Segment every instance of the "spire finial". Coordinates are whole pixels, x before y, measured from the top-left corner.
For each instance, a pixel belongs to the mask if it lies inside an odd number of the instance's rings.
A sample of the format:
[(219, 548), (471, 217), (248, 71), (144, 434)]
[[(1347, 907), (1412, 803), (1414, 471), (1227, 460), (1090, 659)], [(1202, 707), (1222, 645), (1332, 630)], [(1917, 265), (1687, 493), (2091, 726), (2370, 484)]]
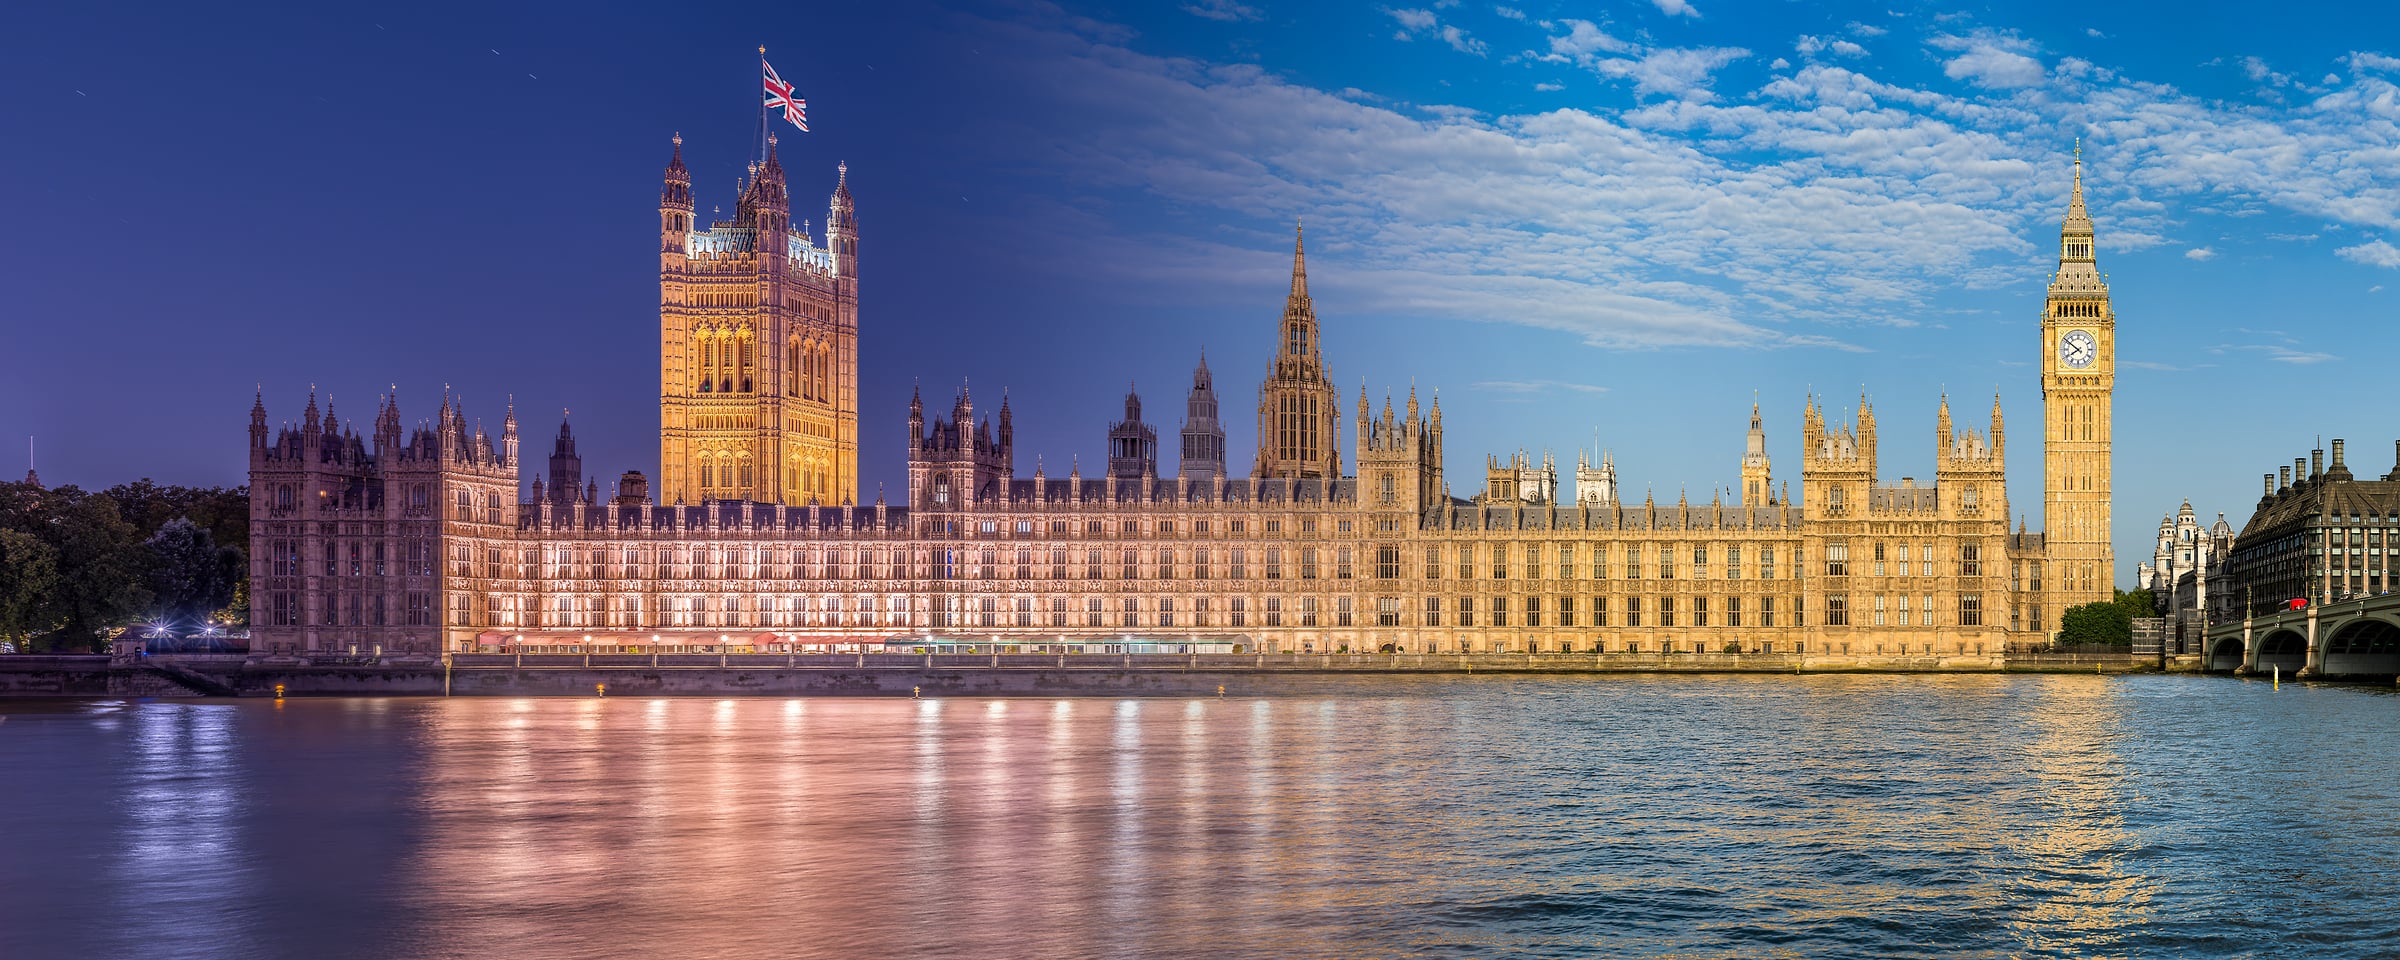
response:
[(683, 140), (678, 130), (671, 137), (671, 141), (674, 146), (678, 148), (682, 145)]
[(1291, 295), (1297, 298), (1304, 298), (1308, 296), (1305, 263), (1304, 240), (1304, 226), (1296, 218), (1295, 233), (1295, 247), (1292, 278)]

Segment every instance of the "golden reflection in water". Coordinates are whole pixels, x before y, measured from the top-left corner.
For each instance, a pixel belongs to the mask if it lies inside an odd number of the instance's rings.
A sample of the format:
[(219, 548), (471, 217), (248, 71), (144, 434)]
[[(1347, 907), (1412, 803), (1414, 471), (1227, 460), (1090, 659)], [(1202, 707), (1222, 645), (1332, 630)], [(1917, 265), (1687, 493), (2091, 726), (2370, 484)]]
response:
[(2026, 818), (2032, 827), (2013, 839), (2020, 899), (2033, 905), (2012, 927), (2028, 949), (2055, 950), (2068, 943), (2108, 956), (2111, 948), (2121, 950), (2140, 925), (2153, 919), (2159, 880), (2128, 867), (2127, 854), (2139, 841), (2125, 826), (2125, 810), (2141, 799), (2124, 795), (2126, 761), (2115, 749), (2126, 738), (2122, 683), (2095, 677), (2044, 677), (2037, 694), (2047, 708), (2031, 712), (2029, 735), (2021, 739), (2025, 770), (2040, 783), (2039, 814)]

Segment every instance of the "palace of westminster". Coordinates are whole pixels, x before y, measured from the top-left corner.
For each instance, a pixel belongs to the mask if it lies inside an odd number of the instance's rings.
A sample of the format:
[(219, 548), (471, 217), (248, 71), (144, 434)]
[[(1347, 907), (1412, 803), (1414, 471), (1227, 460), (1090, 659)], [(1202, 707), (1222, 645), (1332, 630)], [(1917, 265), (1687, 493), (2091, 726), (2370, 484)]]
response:
[(785, 174), (772, 150), (744, 184), (734, 217), (700, 226), (678, 137), (660, 199), (660, 470), (655, 480), (627, 472), (608, 497), (583, 472), (570, 429), (561, 423), (546, 470), (526, 482), (514, 409), (493, 437), (446, 396), (435, 419), (404, 429), (395, 398), (386, 397), (364, 436), (309, 398), (303, 419), (271, 433), (262, 397), (250, 417), (253, 651), (268, 656), (465, 651), (789, 651), (875, 649), (892, 637), (972, 638), (998, 649), (1136, 638), (1190, 641), (1237, 652), (1770, 652), (1826, 657), (1927, 656), (1970, 665), (2047, 637), (2067, 607), (2111, 596), (2110, 461), (2115, 322), (2083, 198), (2080, 159), (2041, 320), (2046, 533), (2009, 529), (2002, 413), (1996, 397), (1986, 425), (1955, 425), (1946, 398), (1939, 411), (1934, 482), (1883, 482), (1873, 405), (1837, 423), (1814, 397), (1805, 406), (1798, 496), (1773, 476), (1755, 404), (1734, 502), (1625, 502), (1610, 461), (1577, 463), (1570, 494), (1550, 461), (1492, 460), (1477, 497), (1450, 496), (1440, 401), (1344, 405), (1327, 368), (1299, 238), (1271, 367), (1258, 398), (1259, 447), (1246, 475), (1233, 470), (1208, 366), (1196, 368), (1171, 474), (1136, 395), (1110, 429), (1104, 473), (1020, 474), (1009, 405), (979, 409), (964, 389), (944, 408), (910, 400), (907, 500), (858, 502), (858, 225), (843, 169), (822, 232), (792, 228)]

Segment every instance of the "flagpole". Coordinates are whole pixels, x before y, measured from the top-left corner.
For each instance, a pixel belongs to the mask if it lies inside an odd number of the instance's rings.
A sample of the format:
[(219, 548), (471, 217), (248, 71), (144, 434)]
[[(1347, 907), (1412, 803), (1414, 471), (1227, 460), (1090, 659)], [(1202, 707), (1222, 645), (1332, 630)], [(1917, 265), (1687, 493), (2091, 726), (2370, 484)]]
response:
[(765, 164), (769, 122), (766, 111), (764, 92), (764, 85), (767, 69), (767, 63), (764, 59), (764, 44), (758, 46), (760, 69), (760, 86), (753, 92), (759, 102), (759, 121), (754, 144), (754, 157), (759, 164)]

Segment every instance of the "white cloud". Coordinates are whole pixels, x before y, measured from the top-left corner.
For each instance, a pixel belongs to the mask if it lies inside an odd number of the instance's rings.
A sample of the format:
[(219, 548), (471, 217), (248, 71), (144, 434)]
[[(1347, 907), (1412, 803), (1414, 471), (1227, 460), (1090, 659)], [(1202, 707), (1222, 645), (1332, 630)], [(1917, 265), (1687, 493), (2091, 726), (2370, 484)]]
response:
[(1698, 11), (1686, 0), (1653, 0), (1654, 4), (1661, 12), (1671, 16), (1699, 17)]
[[(1394, 40), (1407, 41), (1426, 35), (1437, 37), (1455, 50), (1480, 57), (1488, 54), (1488, 45), (1454, 24), (1440, 24), (1436, 13), (1425, 9), (1395, 9), (1385, 8), (1384, 12), (1398, 22), (1401, 28), (1394, 36)], [(1437, 10), (1458, 5), (1455, 0), (1438, 0), (1433, 4)]]
[[(1320, 300), (1393, 316), (1524, 325), (1609, 347), (1841, 345), (1851, 327), (1921, 323), (1936, 298), (1958, 291), (2038, 286), (2066, 188), (2065, 134), (2084, 135), (2088, 190), (2106, 252), (2167, 245), (2195, 210), (2287, 212), (2331, 230), (2400, 231), (2400, 93), (2375, 53), (2347, 58), (2357, 77), (2336, 90), (2286, 107), (2228, 106), (2092, 65), (2042, 76), (2032, 43), (2003, 33), (1937, 37), (1933, 48), (1958, 59), (1989, 51), (2033, 63), (2032, 86), (1913, 86), (1823, 61), (1760, 77), (1757, 87), (1711, 95), (1713, 72), (1745, 51), (1656, 47), (1615, 37), (1589, 21), (1560, 21), (1533, 60), (1565, 63), (1637, 85), (1642, 104), (1608, 113), (1562, 107), (1506, 116), (1308, 88), (1255, 65), (1152, 57), (1113, 37), (1032, 30), (1009, 47), (1025, 61), (1015, 72), (1058, 108), (1004, 122), (1107, 127), (1107, 139), (1050, 131), (1004, 139), (1057, 151), (1026, 164), (1068, 169), (1094, 189), (1155, 197), (1209, 233), (1089, 213), (1054, 248), (1093, 273), (1180, 289), (1221, 290), (1228, 276), (1273, 283), (1289, 236), (1259, 228), (1306, 210), (1313, 237), (1326, 236)], [(2376, 239), (2339, 250), (2350, 261), (2400, 269), (2400, 248)], [(2290, 364), (2331, 358), (2289, 343), (2258, 352)], [(2216, 250), (2186, 247), (2194, 263)]]
[(1263, 15), (1257, 8), (1232, 0), (1196, 0), (1183, 5), (1182, 9), (1191, 14), (1209, 19), (1223, 21), (1254, 21), (1262, 19)]
[(1781, 70), (1788, 69), (1791, 64), (1786, 58), (1778, 57), (1770, 62), (1769, 67), (1774, 70)]
[(1534, 89), (1541, 92), (1556, 92), (1564, 89), (1564, 85), (1557, 83), (1537, 83)]
[(1846, 25), (1845, 29), (1857, 36), (1868, 37), (1879, 37), (1887, 34), (1889, 30), (1857, 21), (1851, 21)]
[(1598, 52), (1626, 52), (1632, 49), (1632, 45), (1608, 35), (1591, 22), (1582, 20), (1566, 20), (1565, 24), (1569, 31), (1566, 35), (1550, 38), (1550, 49), (1553, 55), (1570, 59), (1579, 58)]
[(1486, 55), (1488, 48), (1484, 42), (1470, 37), (1467, 32), (1454, 25), (1443, 25), (1440, 30), (1440, 37), (1454, 49), (1480, 57)]
[(1549, 54), (1540, 58), (1550, 62), (1574, 63), (1606, 78), (1632, 81), (1639, 95), (1704, 100), (1713, 96), (1708, 89), (1715, 71), (1730, 62), (1751, 55), (1747, 49), (1712, 47), (1642, 47), (1610, 36), (1588, 21), (1565, 20), (1568, 33), (1551, 37)]
[(1867, 53), (1864, 47), (1851, 41), (1837, 38), (1829, 39), (1813, 35), (1802, 35), (1795, 43), (1795, 49), (1804, 56), (1815, 56), (1820, 53), (1829, 53), (1840, 56), (1854, 57), (1863, 56)]
[(1608, 58), (1595, 60), (1589, 66), (1601, 76), (1634, 81), (1637, 92), (1644, 95), (1662, 95), (1685, 99), (1704, 100), (1712, 96), (1707, 88), (1716, 70), (1733, 61), (1751, 55), (1747, 49), (1703, 47), (1699, 48), (1665, 48), (1645, 51), (1635, 58)]
[(2368, 291), (2370, 293), (2378, 293), (2385, 289), (2383, 285), (2378, 284), (2370, 287)]
[(2400, 72), (2400, 59), (2371, 52), (2353, 52), (2346, 59), (2354, 72)]
[(2336, 249), (2336, 255), (2363, 265), (2389, 269), (2400, 268), (2400, 249), (2381, 239), (2377, 239), (2368, 243)]
[(2085, 32), (2088, 37), (2095, 38), (2106, 38), (2106, 34), (2096, 28), (2086, 28)]
[(1502, 18), (1519, 21), (1523, 21), (1528, 18), (1521, 10), (1507, 6), (1496, 6), (1493, 11)]
[(1968, 36), (1942, 35), (1928, 42), (1935, 48), (1958, 53), (1944, 64), (1945, 75), (1984, 87), (2005, 89), (2036, 86), (2046, 78), (2041, 62), (2028, 55), (2039, 51), (2034, 45), (2017, 37), (1988, 30), (1979, 30)]
[(2211, 247), (2198, 247), (2185, 250), (2184, 256), (2188, 259), (2203, 262), (2213, 259), (2218, 255)]

